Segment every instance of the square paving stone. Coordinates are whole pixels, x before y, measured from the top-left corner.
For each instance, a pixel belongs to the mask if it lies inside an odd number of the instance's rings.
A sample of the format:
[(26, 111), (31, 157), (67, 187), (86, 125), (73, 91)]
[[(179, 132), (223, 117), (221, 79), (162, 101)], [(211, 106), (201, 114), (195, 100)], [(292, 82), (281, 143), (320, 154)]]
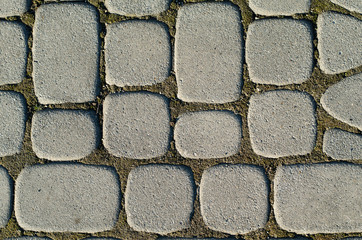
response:
[(33, 69), (34, 87), (35, 93), (40, 103), (45, 104), (58, 104), (68, 102), (79, 103), (93, 101), (98, 93), (99, 77), (99, 54), (100, 48), (98, 14), (96, 8), (89, 4), (81, 3), (51, 3), (42, 5), (35, 11), (35, 20), (33, 34), (34, 41), (33, 46)]
[(171, 2), (171, 0), (105, 0), (105, 5), (107, 8), (109, 12), (118, 14), (123, 15), (135, 16), (154, 15), (160, 14), (168, 9)]
[(238, 234), (244, 234), (264, 227), (268, 221), (269, 211), (269, 189), (266, 175), (263, 169), (257, 166), (245, 165), (223, 165), (225, 164), (212, 167), (208, 169), (203, 173), (200, 186), (200, 195), (201, 213), (206, 225), (212, 230), (219, 231), (235, 235)]
[(27, 11), (31, 4), (31, 0), (0, 0), (0, 17), (3, 18), (11, 16), (19, 16)]
[(171, 45), (168, 30), (166, 25), (155, 21), (135, 20), (134, 20), (107, 25), (107, 34), (105, 40), (106, 79), (108, 84), (114, 84), (121, 87), (127, 86), (152, 85), (164, 81), (169, 75), (171, 67)]
[(305, 13), (309, 12), (311, 1), (312, 0), (249, 0), (249, 7), (257, 14), (270, 16), (275, 15), (291, 15), (299, 13)]
[(43, 158), (51, 160), (63, 161), (80, 159), (92, 153), (97, 147), (99, 145), (101, 136), (99, 124), (95, 112), (91, 111), (75, 110), (46, 110), (42, 111), (39, 111), (34, 114), (32, 121), (31, 138), (33, 149), (36, 154), (39, 158)]
[[(25, 28), (23, 24), (12, 22), (2, 21), (0, 20), (0, 81), (0, 85), (11, 84), (16, 84), (21, 82), (25, 76), (26, 71), (27, 51), (27, 36)], [(1, 0), (0, 1), (1, 6)]]
[(310, 23), (306, 21), (289, 19), (264, 19), (254, 21), (249, 27), (246, 42), (246, 61), (248, 65), (251, 82), (263, 84), (283, 85), (292, 84), (299, 84), (309, 79), (312, 73), (313, 67), (313, 58), (312, 27)]
[(0, 167), (0, 228), (5, 228), (10, 218), (12, 210), (13, 192), (13, 182), (6, 169), (1, 166)]
[(139, 166), (131, 171), (128, 178), (125, 196), (125, 208), (127, 216), (127, 222), (136, 231), (150, 232), (164, 234), (182, 230), (190, 226), (195, 194), (195, 186), (191, 170), (185, 166), (165, 165), (152, 165)]
[(213, 2), (202, 2), (204, 3), (189, 4), (182, 6), (178, 12), (176, 23), (175, 50), (175, 69), (178, 91), (178, 98), (184, 101), (189, 102), (222, 103), (230, 102), (240, 99), (242, 84), (243, 58), (243, 32), (241, 21), (240, 11), (238, 7), (229, 3)]
[(196, 159), (205, 158), (221, 158), (230, 156), (238, 153), (240, 149), (242, 136), (241, 118), (229, 111), (203, 111), (201, 112), (194, 112), (181, 115), (177, 121), (175, 127), (174, 136), (176, 148), (183, 157)]
[(0, 157), (13, 155), (20, 152), (22, 148), (25, 130), (26, 114), (27, 109), (26, 105), (26, 101), (22, 94), (17, 92), (9, 91), (0, 91)]
[(264, 157), (275, 158), (294, 155), (302, 155), (311, 153), (315, 145), (317, 128), (315, 112), (315, 104), (312, 98), (309, 94), (303, 92), (286, 90), (277, 90), (251, 95), (248, 115), (248, 123), (251, 142), (252, 147), (255, 153)]
[(296, 165), (284, 166), (278, 167), (275, 178), (274, 193), (274, 205), (276, 221), (282, 229), (300, 234), (337, 233), (362, 232), (362, 220), (361, 216), (362, 210), (362, 165), (343, 163), (322, 163), (320, 164)]
[(110, 94), (105, 98), (103, 111), (104, 115), (103, 124), (103, 142), (106, 149), (113, 155), (120, 157), (124, 157), (136, 159), (148, 159), (164, 155), (168, 151), (170, 139), (170, 116), (168, 99), (162, 95), (148, 92), (134, 92), (132, 93), (122, 93)]
[(91, 233), (109, 230), (113, 228), (117, 221), (120, 207), (121, 197), (118, 175), (114, 169), (109, 167), (87, 165), (66, 163), (59, 163), (55, 164), (50, 164), (30, 166), (23, 169), (17, 179), (15, 189), (15, 214), (20, 227), (25, 230), (49, 232), (82, 232)]

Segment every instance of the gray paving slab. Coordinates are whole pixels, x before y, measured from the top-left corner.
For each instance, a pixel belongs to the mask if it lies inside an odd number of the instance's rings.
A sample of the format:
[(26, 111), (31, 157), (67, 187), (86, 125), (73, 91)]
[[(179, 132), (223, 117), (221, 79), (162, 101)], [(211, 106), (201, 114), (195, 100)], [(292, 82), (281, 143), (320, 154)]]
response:
[(252, 95), (248, 113), (248, 125), (252, 148), (256, 154), (271, 158), (275, 158), (294, 155), (302, 155), (311, 153), (315, 145), (317, 128), (315, 109), (315, 104), (311, 96), (304, 92), (285, 90), (276, 90)]
[(305, 13), (309, 12), (311, 1), (312, 0), (249, 0), (249, 7), (257, 14), (269, 16), (278, 15), (292, 15), (300, 13)]
[(19, 16), (24, 13), (28, 10), (31, 4), (31, 0), (0, 0), (0, 7), (1, 5), (0, 12), (0, 17), (5, 18), (5, 17), (14, 16)]
[(362, 73), (355, 75), (341, 80), (341, 81), (329, 87), (326, 91), (322, 96), (320, 101), (324, 109), (331, 115), (335, 118), (352, 126), (356, 127), (360, 130), (362, 130), (362, 90)]
[(42, 237), (26, 236), (24, 237), (18, 237), (6, 238), (6, 240), (51, 240), (50, 238)]
[(95, 237), (93, 238), (86, 238), (83, 240), (120, 240), (117, 238), (118, 239), (114, 238), (104, 238), (100, 237), (100, 238)]
[(338, 129), (329, 129), (324, 133), (323, 144), (323, 152), (334, 159), (339, 160), (351, 160), (362, 159), (362, 135), (349, 132)]
[(149, 232), (165, 234), (181, 230), (190, 227), (195, 194), (195, 186), (191, 170), (184, 166), (152, 164), (153, 165), (144, 165), (136, 168), (131, 171), (128, 178), (125, 196), (125, 208), (127, 216), (127, 222), (135, 231)]
[[(13, 22), (1, 21), (0, 19), (0, 47), (1, 51), (0, 58), (0, 85), (11, 84), (16, 84), (21, 82), (25, 76), (26, 72), (27, 50), (27, 36), (25, 26), (21, 24)], [(1, 0), (0, 3), (1, 6)]]
[(46, 110), (35, 112), (32, 121), (31, 138), (33, 149), (36, 154), (39, 158), (44, 158), (50, 160), (63, 161), (80, 159), (92, 153), (98, 146), (101, 140), (101, 133), (97, 117), (94, 111), (74, 110), (61, 110)]
[(178, 151), (183, 157), (196, 159), (209, 158), (219, 158), (231, 156), (239, 152), (241, 145), (242, 133), (241, 118), (230, 111), (201, 111), (199, 112), (192, 112), (181, 115), (176, 122), (174, 133), (175, 145)]
[(157, 15), (167, 10), (168, 9), (171, 2), (171, 0), (105, 0), (105, 5), (107, 8), (109, 12), (118, 14), (123, 15), (136, 16), (153, 15)]
[(243, 32), (239, 8), (235, 5), (224, 2), (204, 2), (202, 3), (188, 4), (181, 7), (178, 13), (176, 21), (175, 52), (175, 69), (178, 91), (178, 98), (184, 101), (189, 102), (222, 103), (231, 102), (239, 99), (241, 92), (242, 84), (243, 44)]
[(91, 233), (109, 230), (113, 228), (117, 221), (120, 208), (121, 197), (119, 181), (118, 175), (114, 169), (109, 167), (86, 165), (75, 163), (58, 163), (56, 164), (35, 165), (24, 168), (21, 172), (16, 181), (15, 190), (15, 213), (19, 226), (25, 230), (49, 232), (82, 232)]
[(360, 13), (362, 14), (362, 2), (359, 0), (331, 0), (332, 3), (339, 5), (348, 10)]
[(135, 92), (131, 93), (121, 93), (111, 94), (107, 96), (104, 102), (103, 114), (103, 143), (106, 149), (113, 155), (120, 157), (124, 157), (136, 159), (148, 159), (164, 155), (168, 151), (170, 139), (170, 117), (168, 99), (162, 95), (148, 92)]
[(205, 170), (202, 176), (200, 187), (200, 194), (201, 214), (206, 224), (210, 229), (235, 235), (238, 234), (244, 234), (264, 227), (268, 221), (269, 211), (269, 202), (268, 198), (269, 190), (267, 178), (263, 169), (255, 166), (238, 164), (239, 165), (218, 165)]
[(25, 129), (26, 115), (26, 101), (22, 94), (17, 92), (9, 91), (0, 91), (0, 157), (13, 155), (18, 153), (22, 150)]
[(334, 74), (341, 73), (362, 65), (362, 45), (360, 39), (362, 39), (362, 21), (351, 16), (333, 12), (324, 12), (318, 16), (317, 23), (317, 33), (319, 57), (319, 64), (322, 71), (328, 74)]
[(319, 164), (294, 165), (278, 167), (275, 178), (274, 192), (274, 209), (277, 222), (282, 229), (300, 234), (333, 233), (340, 233), (361, 232), (362, 220), (361, 216), (362, 208), (362, 166), (357, 164), (339, 163), (323, 163)]
[(312, 36), (313, 29), (310, 22), (285, 18), (286, 19), (269, 19), (255, 20), (249, 27), (246, 42), (246, 60), (248, 67), (250, 78), (255, 83), (276, 85), (299, 84), (304, 82), (310, 78), (313, 68), (313, 49)]
[(98, 92), (99, 78), (99, 54), (100, 48), (98, 14), (96, 8), (89, 4), (83, 3), (52, 3), (42, 5), (35, 11), (35, 20), (33, 32), (33, 70), (34, 86), (35, 94), (41, 104), (52, 104), (70, 102), (76, 103), (94, 101)]
[(131, 86), (150, 85), (162, 82), (169, 76), (171, 68), (171, 44), (167, 26), (159, 22), (143, 20), (131, 20), (107, 25), (107, 34), (105, 40), (106, 79), (106, 82), (111, 85), (114, 84), (121, 87), (126, 86)]
[(1, 166), (0, 167), (0, 218), (0, 228), (2, 228), (6, 227), (11, 215), (13, 198), (13, 182), (6, 169)]

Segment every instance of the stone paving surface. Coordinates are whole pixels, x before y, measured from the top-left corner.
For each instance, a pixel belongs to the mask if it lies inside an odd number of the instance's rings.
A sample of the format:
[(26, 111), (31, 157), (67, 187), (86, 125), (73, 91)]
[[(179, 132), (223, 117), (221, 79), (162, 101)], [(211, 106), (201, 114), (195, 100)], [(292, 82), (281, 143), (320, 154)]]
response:
[(0, 0), (0, 17), (2, 18), (10, 16), (18, 16), (26, 12), (28, 9), (30, 5), (31, 1), (29, 0)]
[(0, 166), (0, 197), (1, 195), (0, 202), (0, 227), (4, 227), (6, 226), (11, 214), (12, 196), (12, 187), (13, 189), (11, 177), (9, 175), (6, 169)]
[(311, 1), (312, 0), (249, 0), (249, 7), (257, 14), (269, 16), (278, 15), (291, 15), (299, 13), (305, 13), (309, 12)]
[(351, 11), (353, 11), (357, 12), (362, 13), (362, 2), (359, 0), (331, 0), (331, 2), (341, 6)]
[(138, 16), (151, 15), (155, 15), (167, 10), (171, 1), (172, 0), (105, 0), (105, 5), (109, 11), (109, 12), (118, 14), (123, 15)]

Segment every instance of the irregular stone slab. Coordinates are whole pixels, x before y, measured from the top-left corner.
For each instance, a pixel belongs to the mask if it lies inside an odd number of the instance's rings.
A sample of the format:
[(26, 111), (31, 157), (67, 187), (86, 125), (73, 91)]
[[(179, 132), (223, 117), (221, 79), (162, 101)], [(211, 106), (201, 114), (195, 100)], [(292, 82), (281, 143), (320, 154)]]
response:
[(229, 111), (202, 111), (200, 112), (194, 112), (183, 114), (176, 122), (174, 133), (175, 144), (176, 148), (183, 157), (196, 159), (205, 158), (218, 158), (227, 157), (238, 153), (240, 149), (242, 135), (241, 118)]
[(311, 0), (249, 0), (249, 7), (257, 14), (269, 16), (276, 15), (291, 15), (301, 13), (308, 13), (310, 8)]
[(262, 93), (263, 94), (255, 94), (251, 96), (248, 117), (248, 124), (252, 148), (256, 154), (271, 158), (275, 158), (294, 155), (303, 155), (312, 152), (315, 145), (317, 128), (315, 112), (315, 104), (312, 98), (309, 94), (303, 92), (286, 90), (276, 90)]
[(362, 44), (359, 42), (362, 37), (362, 21), (351, 16), (333, 12), (324, 12), (318, 16), (317, 23), (317, 33), (319, 57), (319, 63), (321, 70), (328, 74), (335, 74), (344, 72), (348, 70), (362, 65)]
[(118, 14), (123, 15), (135, 16), (154, 15), (160, 14), (168, 9), (171, 2), (171, 0), (105, 0), (105, 5), (107, 8), (109, 12)]
[(108, 84), (114, 84), (121, 87), (126, 86), (152, 85), (164, 81), (169, 75), (171, 67), (171, 45), (167, 28), (165, 25), (155, 21), (135, 20), (134, 20), (107, 25), (107, 34), (105, 40), (106, 79)]
[(24, 13), (28, 10), (31, 4), (31, 0), (0, 0), (0, 7), (1, 5), (0, 12), (0, 17), (3, 18), (11, 16), (19, 16)]
[(329, 129), (324, 133), (323, 144), (323, 152), (334, 159), (339, 160), (351, 160), (362, 159), (362, 135), (358, 134), (352, 133), (338, 129)]
[(15, 191), (15, 215), (20, 226), (25, 230), (51, 232), (84, 232), (91, 233), (109, 230), (116, 224), (120, 207), (120, 200), (121, 196), (118, 176), (115, 170), (109, 167), (64, 163), (39, 165), (27, 167), (22, 170), (16, 182)]
[[(27, 36), (26, 31), (24, 25), (14, 22), (0, 21), (0, 46), (1, 50), (0, 59), (0, 85), (11, 84), (16, 84), (21, 82), (25, 76), (26, 71), (27, 51)], [(1, 6), (1, 0), (0, 1)]]
[(278, 167), (275, 178), (274, 210), (277, 222), (282, 229), (300, 234), (333, 233), (338, 233), (361, 232), (362, 221), (361, 217), (362, 207), (362, 166), (357, 164), (337, 163), (325, 163), (321, 164), (295, 165)]
[(25, 130), (26, 114), (26, 101), (22, 94), (17, 92), (9, 91), (0, 91), (0, 153), (0, 157), (13, 155), (20, 152), (22, 148)]
[(147, 159), (162, 156), (168, 151), (170, 138), (170, 115), (168, 105), (168, 100), (162, 95), (146, 92), (134, 92), (132, 93), (110, 94), (105, 98), (103, 111), (104, 115), (103, 124), (103, 143), (106, 149), (112, 154), (118, 157), (124, 157), (138, 159)]
[(163, 165), (144, 165), (136, 168), (131, 171), (128, 178), (125, 196), (125, 208), (127, 216), (127, 222), (134, 230), (139, 231), (165, 234), (181, 230), (189, 227), (193, 210), (194, 199), (195, 195), (195, 187), (192, 174), (189, 168), (183, 166)]
[(321, 98), (321, 103), (324, 109), (330, 114), (337, 119), (350, 125), (362, 130), (362, 110), (361, 106), (362, 102), (362, 73), (355, 75), (344, 79), (328, 88)]
[(52, 104), (70, 102), (76, 103), (93, 101), (98, 93), (99, 75), (99, 52), (100, 46), (99, 33), (98, 14), (96, 9), (92, 5), (83, 3), (67, 3), (55, 4), (41, 5), (35, 12), (33, 55), (33, 69), (34, 87), (35, 93), (40, 103), (45, 104)]
[(249, 70), (250, 78), (253, 82), (263, 84), (283, 85), (292, 84), (299, 84), (309, 79), (313, 70), (313, 59), (312, 26), (309, 22), (305, 21), (289, 19), (264, 19), (254, 21), (249, 27), (246, 42), (246, 60)]
[(242, 31), (240, 12), (237, 6), (227, 3), (206, 2), (200, 3), (185, 5), (179, 10), (176, 22), (175, 51), (175, 70), (178, 89), (178, 98), (184, 101), (189, 102), (222, 103), (230, 102), (239, 99), (241, 93), (242, 81), (243, 45)]
[(223, 165), (225, 164), (212, 167), (203, 172), (200, 187), (200, 195), (201, 213), (206, 225), (213, 230), (228, 233), (234, 235), (247, 233), (264, 227), (268, 220), (269, 212), (269, 205), (268, 196), (269, 192), (267, 180), (263, 169), (255, 166), (238, 164), (239, 165)]
[(331, 0), (332, 3), (342, 6), (344, 8), (348, 9), (348, 10), (357, 12), (362, 14), (362, 2), (359, 0)]
[(0, 167), (0, 218), (0, 228), (2, 228), (6, 227), (11, 215), (12, 207), (13, 184), (12, 180), (8, 173), (6, 169), (1, 166)]
[(101, 135), (98, 120), (94, 111), (70, 110), (45, 110), (36, 112), (33, 117), (32, 122), (31, 138), (34, 151), (39, 158), (43, 158), (51, 160), (63, 161), (80, 159), (92, 153), (96, 149), (100, 142)]

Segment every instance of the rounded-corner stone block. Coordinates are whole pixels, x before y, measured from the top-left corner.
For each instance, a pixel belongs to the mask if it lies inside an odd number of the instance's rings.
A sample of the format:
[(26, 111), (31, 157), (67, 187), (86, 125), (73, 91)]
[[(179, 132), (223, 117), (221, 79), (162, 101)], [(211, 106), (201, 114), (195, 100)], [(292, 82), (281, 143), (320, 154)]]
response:
[(184, 229), (189, 227), (191, 223), (191, 218), (193, 211), (193, 207), (195, 195), (195, 186), (192, 173), (190, 169), (184, 166), (153, 164), (149, 165), (144, 165), (136, 168), (131, 171), (128, 178), (125, 196), (125, 208), (127, 216), (127, 222), (135, 231), (151, 232), (161, 234), (166, 234)]
[(269, 192), (268, 181), (264, 170), (260, 167), (249, 165), (241, 165), (243, 164), (231, 165), (221, 164), (208, 169), (203, 173), (200, 186), (200, 194), (201, 214), (206, 224), (210, 229), (234, 235), (247, 233), (264, 227), (268, 221), (269, 213)]
[(19, 16), (24, 13), (28, 10), (31, 4), (31, 0), (0, 0), (0, 18), (3, 18), (13, 16)]
[(361, 15), (362, 13), (362, 2), (359, 0), (331, 0), (332, 3), (339, 5), (342, 7), (347, 9), (348, 10), (360, 13)]
[(313, 29), (310, 22), (302, 20), (287, 19), (263, 19), (254, 21), (249, 27), (246, 42), (246, 61), (248, 68), (251, 81), (256, 83), (277, 85), (300, 84), (304, 82), (310, 78), (314, 67), (313, 52)]
[(198, 112), (192, 112), (181, 115), (176, 123), (174, 133), (175, 144), (176, 148), (181, 155), (186, 158), (198, 159), (207, 158), (221, 158), (231, 156), (239, 152), (241, 145), (242, 133), (241, 118), (230, 111), (202, 111)]
[(0, 228), (5, 228), (11, 216), (12, 209), (13, 193), (13, 182), (6, 169), (4, 168), (0, 165), (0, 217)]
[(20, 226), (25, 230), (49, 232), (77, 232), (92, 233), (109, 230), (113, 228), (117, 221), (121, 203), (121, 196), (119, 178), (117, 172), (111, 167), (87, 165), (75, 163), (53, 163), (51, 164), (30, 166), (23, 169), (17, 179), (15, 187), (15, 216)]
[(315, 103), (312, 98), (308, 93), (288, 90), (275, 90), (266, 92), (259, 94), (255, 94), (251, 96), (248, 114), (248, 125), (252, 148), (256, 154), (266, 157), (273, 158), (296, 155), (304, 155), (312, 152), (315, 146), (317, 130), (317, 124), (315, 112)]
[(167, 26), (161, 22), (144, 20), (131, 20), (107, 25), (107, 34), (105, 38), (106, 82), (111, 85), (113, 84), (120, 87), (127, 86), (140, 86), (156, 84), (166, 80), (170, 73), (171, 67), (171, 44)]
[(257, 14), (269, 16), (278, 15), (292, 15), (302, 13), (308, 13), (310, 8), (311, 2), (311, 0), (249, 0), (249, 6), (252, 10), (254, 12)]
[(33, 117), (32, 121), (31, 138), (33, 149), (36, 154), (39, 158), (43, 158), (55, 161), (62, 161), (77, 160), (85, 157), (92, 153), (98, 146), (101, 140), (101, 134), (97, 116), (94, 111), (74, 110), (45, 110), (36, 112)]
[(168, 10), (171, 0), (105, 0), (105, 5), (108, 10), (110, 13), (114, 13), (122, 15), (134, 16), (157, 15), (167, 10)]

